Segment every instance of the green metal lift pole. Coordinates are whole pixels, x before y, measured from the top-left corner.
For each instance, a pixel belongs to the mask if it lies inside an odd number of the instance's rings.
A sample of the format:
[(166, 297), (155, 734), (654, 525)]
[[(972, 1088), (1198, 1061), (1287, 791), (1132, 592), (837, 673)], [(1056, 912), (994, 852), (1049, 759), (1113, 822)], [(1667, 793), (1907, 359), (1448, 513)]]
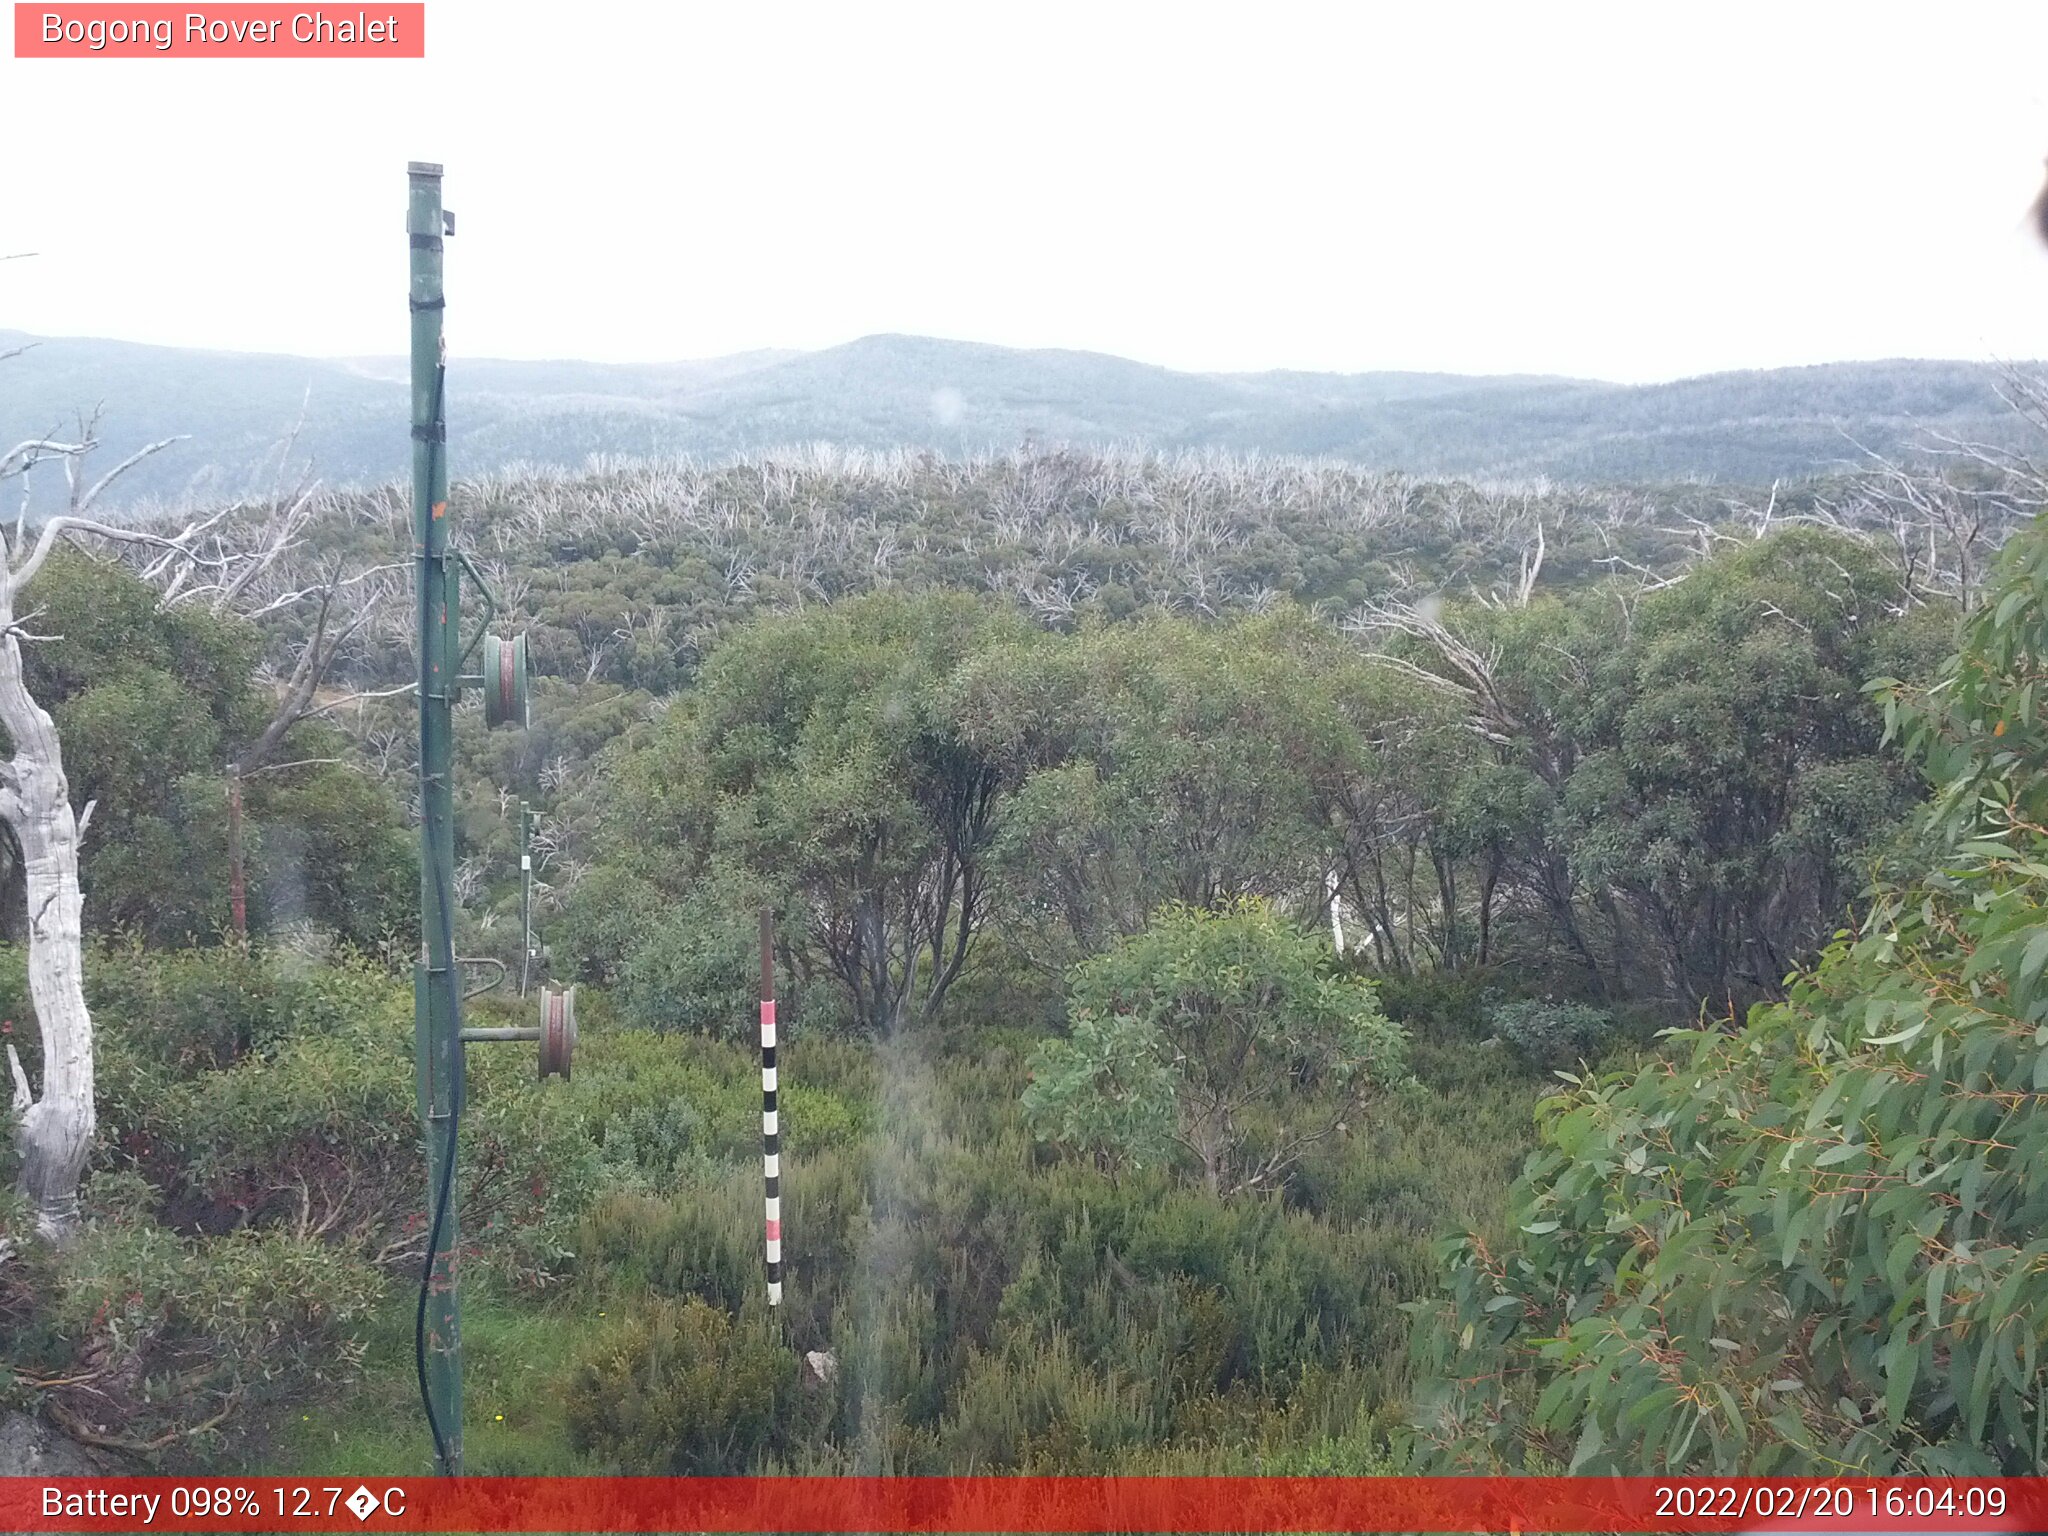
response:
[(464, 1096), (464, 1053), (458, 1037), (458, 976), (453, 951), (453, 840), (452, 733), (459, 655), (456, 567), (450, 558), (446, 463), (442, 171), (440, 166), (415, 162), (408, 166), (411, 340), (411, 426), (419, 658), (422, 954), (414, 975), (419, 1100), (427, 1150), (429, 1251), (420, 1307), (420, 1380), (440, 1473), (458, 1475), (463, 1461), (460, 1317), (455, 1256), (458, 1243), (456, 1132)]

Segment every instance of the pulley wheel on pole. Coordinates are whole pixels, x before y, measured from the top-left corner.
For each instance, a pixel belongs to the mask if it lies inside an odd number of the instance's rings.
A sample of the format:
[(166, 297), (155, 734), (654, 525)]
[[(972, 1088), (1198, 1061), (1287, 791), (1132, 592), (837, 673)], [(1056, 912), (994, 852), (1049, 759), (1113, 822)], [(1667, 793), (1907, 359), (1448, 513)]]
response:
[(482, 684), (487, 725), (494, 727), (509, 724), (524, 727), (528, 724), (528, 669), (527, 636), (522, 632), (507, 639), (487, 634), (482, 644)]
[(577, 1034), (573, 987), (561, 989), (544, 986), (541, 991), (541, 1018), (539, 1044), (539, 1077), (544, 1080), (553, 1074), (569, 1080)]

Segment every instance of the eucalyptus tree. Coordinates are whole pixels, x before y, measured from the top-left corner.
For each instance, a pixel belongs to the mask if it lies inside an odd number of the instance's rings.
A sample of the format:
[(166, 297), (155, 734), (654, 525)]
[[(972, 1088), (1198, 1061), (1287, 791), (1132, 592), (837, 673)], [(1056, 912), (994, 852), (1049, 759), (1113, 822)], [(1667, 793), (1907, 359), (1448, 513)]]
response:
[(883, 594), (764, 619), (736, 631), (707, 659), (695, 690), (665, 712), (645, 741), (618, 765), (610, 846), (618, 863), (673, 899), (718, 867), (787, 903), (790, 957), (801, 979), (829, 979), (842, 988), (861, 1023), (881, 1034), (936, 1016), (991, 912), (990, 854), (1017, 777), (1009, 754), (969, 740), (955, 719), (950, 680), (979, 650), (1032, 633), (1014, 610), (955, 594)]
[[(1470, 1234), (1448, 1243), (1443, 1296), (1419, 1328), (1420, 1438), (1440, 1466), (1462, 1470), (1565, 1464), (1573, 1473), (1658, 1472), (2017, 1474), (2041, 1465), (2048, 1326), (2048, 1098), (2048, 735), (2035, 699), (2048, 652), (2048, 535), (2038, 524), (2009, 543), (1956, 651), (1930, 685), (1882, 678), (1870, 685), (1889, 734), (1922, 769), (1933, 793), (1919, 828), (1926, 855), (1917, 872), (1880, 884), (1859, 922), (1740, 1028), (1691, 1031), (1648, 1068), (1576, 1082), (1545, 1110), (1541, 1146), (1511, 1196), (1512, 1237), (1504, 1244)], [(1809, 669), (1786, 661), (1763, 676), (1810, 687)]]
[(1407, 1081), (1404, 1032), (1381, 1013), (1371, 983), (1335, 971), (1327, 941), (1282, 917), (1268, 904), (1246, 897), (1215, 910), (1170, 903), (1146, 928), (1076, 969), (1070, 997), (1071, 1031), (1037, 1050), (1022, 1105), (1038, 1133), (1125, 1167), (1181, 1161), (1216, 1195), (1275, 1190), (1311, 1147), (1345, 1130), (1374, 1095)]
[[(1205, 624), (1166, 615), (1092, 627), (1021, 654), (990, 654), (963, 672), (961, 719), (973, 738), (1014, 752), (1024, 775), (996, 848), (1008, 909), (1029, 928), (1042, 960), (1057, 967), (1140, 931), (1165, 901), (1216, 909), (1253, 896), (1319, 915), (1329, 900), (1332, 869), (1356, 876), (1360, 861), (1410, 812), (1424, 760), (1446, 740), (1445, 712), (1433, 697), (1366, 665), (1311, 615), (1285, 604), (1260, 617)], [(1381, 932), (1386, 904), (1365, 900)]]
[(1647, 593), (1622, 583), (1514, 604), (1364, 614), (1356, 627), (1396, 631), (1400, 644), (1380, 659), (1452, 700), (1504, 775), (1445, 806), (1448, 820), (1465, 824), (1450, 840), (1498, 867), (1497, 882), (1548, 931), (1551, 949), (1574, 955), (1596, 990), (1631, 992), (1724, 1010), (1776, 992), (1783, 976), (1839, 926), (1914, 794), (1907, 776), (1878, 752), (1879, 719), (1859, 690), (1878, 671), (1914, 675), (1932, 663), (1929, 641), (1952, 611), (1912, 601), (1899, 571), (1871, 540), (1811, 526), (1785, 526), (1751, 542), (1734, 542)]

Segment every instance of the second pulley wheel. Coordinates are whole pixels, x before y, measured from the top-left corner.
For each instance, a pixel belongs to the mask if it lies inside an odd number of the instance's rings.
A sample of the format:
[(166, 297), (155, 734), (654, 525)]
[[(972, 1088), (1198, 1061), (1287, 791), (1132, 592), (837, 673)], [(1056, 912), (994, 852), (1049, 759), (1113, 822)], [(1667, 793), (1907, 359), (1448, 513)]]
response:
[(529, 696), (528, 681), (527, 637), (523, 632), (506, 639), (487, 634), (483, 639), (482, 678), (487, 726), (511, 724), (524, 728), (528, 723)]

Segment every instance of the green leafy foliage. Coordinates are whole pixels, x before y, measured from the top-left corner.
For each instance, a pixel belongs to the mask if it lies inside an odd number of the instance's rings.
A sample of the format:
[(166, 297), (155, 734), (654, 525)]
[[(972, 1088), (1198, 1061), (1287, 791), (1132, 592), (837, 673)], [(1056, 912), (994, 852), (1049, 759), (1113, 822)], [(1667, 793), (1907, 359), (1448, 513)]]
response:
[[(195, 607), (161, 608), (155, 589), (123, 569), (66, 549), (55, 554), (36, 578), (37, 631), (63, 637), (24, 647), (24, 681), (57, 725), (74, 804), (95, 803), (94, 831), (81, 848), (88, 921), (101, 928), (131, 927), (164, 938), (211, 934), (226, 918), (225, 800), (220, 774), (225, 744), (260, 726), (260, 699), (249, 682), (259, 653), (253, 630)], [(166, 869), (181, 870), (181, 880), (165, 882)]]
[[(740, 1041), (757, 1039), (760, 973), (758, 913), (770, 889), (757, 875), (716, 859), (674, 902), (656, 901), (638, 909), (638, 929), (615, 973), (614, 998), (623, 1021), (640, 1028), (685, 1030)], [(778, 986), (778, 1019), (786, 1025), (785, 1037), (844, 1028), (849, 1022), (849, 999), (827, 980), (800, 980)]]
[(1321, 902), (1325, 874), (1364, 838), (1392, 784), (1443, 770), (1455, 751), (1450, 714), (1439, 699), (1364, 657), (1302, 611), (1282, 604), (1263, 616), (1207, 625), (1161, 615), (998, 650), (963, 669), (959, 709), (969, 739), (1021, 758), (1027, 771), (1002, 823), (995, 852), (1004, 902), (1049, 967), (1072, 963), (1142, 928), (1162, 902), (1220, 906), (1242, 898)]
[(1517, 727), (1510, 757), (1530, 774), (1497, 815), (1511, 882), (1537, 899), (1546, 915), (1545, 947), (1579, 960), (1578, 987), (1672, 999), (1689, 1014), (1706, 998), (1720, 1014), (1779, 992), (1783, 977), (1840, 926), (1881, 845), (1916, 797), (1909, 773), (1880, 754), (1878, 719), (1861, 692), (1869, 676), (1926, 667), (1924, 607), (1912, 610), (1899, 573), (1870, 542), (1805, 527), (1775, 533), (1695, 566), (1683, 580), (1624, 607), (1568, 594), (1468, 616), (1476, 634), (1500, 656), (1495, 685)]
[[(823, 1351), (837, 1364), (831, 1381), (800, 1374), (797, 1440), (755, 1447), (767, 1464), (792, 1470), (941, 1472), (991, 1468), (1252, 1470), (1265, 1455), (1296, 1454), (1371, 1470), (1403, 1394), (1401, 1301), (1428, 1283), (1432, 1234), (1448, 1209), (1486, 1223), (1525, 1134), (1531, 1082), (1472, 1043), (1430, 1057), (1433, 1088), (1387, 1098), (1371, 1121), (1310, 1148), (1288, 1200), (1249, 1193), (1225, 1200), (1162, 1169), (1122, 1169), (1109, 1178), (1079, 1160), (1044, 1156), (1017, 1102), (1035, 1032), (989, 1024), (880, 1043), (811, 1038), (791, 1048), (784, 1076), (849, 1111), (857, 1128), (793, 1150), (822, 1105), (787, 1100), (783, 1190), (786, 1276), (780, 1335), (799, 1356)], [(649, 1176), (596, 1201), (574, 1241), (580, 1259), (565, 1311), (640, 1335), (647, 1297), (672, 1306), (692, 1297), (732, 1319), (736, 1338), (750, 1330), (761, 1287), (759, 1151), (742, 1136), (726, 1148), (699, 1132), (677, 1159), (647, 1143)], [(642, 1035), (607, 1043), (606, 1075), (632, 1062), (633, 1078), (603, 1087), (608, 1103), (717, 1105), (704, 1079), (744, 1081), (750, 1053), (703, 1037)], [(646, 1472), (668, 1467), (669, 1445), (603, 1437), (605, 1388), (565, 1374), (565, 1389), (582, 1392), (593, 1464)]]
[[(80, 853), (85, 922), (98, 933), (131, 932), (159, 942), (209, 941), (229, 925), (227, 764), (263, 728), (273, 704), (255, 678), (262, 643), (253, 627), (195, 604), (163, 607), (156, 590), (124, 568), (60, 548), (36, 577), (37, 633), (58, 637), (24, 646), (24, 680), (57, 726), (73, 803), (95, 807)], [(309, 921), (348, 944), (371, 946), (388, 935), (417, 891), (417, 874), (400, 804), (390, 790), (347, 761), (348, 745), (333, 728), (303, 724), (288, 735), (280, 761), (303, 764), (247, 781), (244, 836), (252, 921), (257, 932)], [(10, 862), (3, 932), (21, 938), (19, 879)]]
[(1339, 1130), (1376, 1090), (1405, 1082), (1404, 1034), (1381, 1014), (1369, 983), (1333, 972), (1326, 942), (1298, 931), (1262, 902), (1246, 898), (1219, 912), (1176, 904), (1163, 909), (1148, 928), (1076, 970), (1070, 1001), (1076, 1027), (1067, 1038), (1045, 1042), (1032, 1059), (1033, 1080), (1021, 1101), (1039, 1132), (1138, 1167), (1176, 1153), (1192, 1163), (1207, 1188), (1223, 1194), (1277, 1186), (1306, 1148)]
[(1175, 1153), (1179, 1086), (1158, 1028), (1150, 1021), (1125, 1012), (1080, 1012), (1065, 1039), (1043, 1044), (1032, 1058), (1032, 1082), (1020, 1100), (1040, 1136), (1092, 1152), (1103, 1166), (1140, 1168), (1168, 1162)]
[[(353, 764), (308, 761), (306, 766), (247, 780), (245, 838), (252, 932), (273, 933), (307, 925), (344, 946), (373, 953), (402, 933), (415, 915), (419, 886), (416, 840), (396, 795)], [(344, 742), (303, 727), (294, 735), (295, 751), (316, 752), (323, 744), (340, 756), (349, 750)]]
[[(1741, 1034), (1691, 1034), (1644, 1064), (1603, 1041), (1782, 990), (1783, 976), (1835, 931), (1877, 861), (1909, 857), (1893, 828), (1918, 788), (1881, 750), (1866, 675), (1927, 676), (1928, 636), (1948, 621), (1869, 543), (1803, 528), (1697, 559), (1674, 521), (1741, 522), (1740, 492), (1499, 494), (1334, 470), (1027, 453), (991, 463), (786, 461), (478, 483), (461, 491), (548, 668), (529, 731), (458, 724), (464, 954), (516, 954), (518, 798), (541, 806), (539, 914), (556, 975), (585, 981), (576, 1080), (536, 1085), (528, 1047), (474, 1049), (462, 1164), (467, 1298), (503, 1331), (471, 1356), (479, 1403), (504, 1399), (497, 1364), (522, 1336), (520, 1434), (472, 1418), (472, 1453), (493, 1470), (1385, 1471), (1416, 1392), (1447, 1465), (1642, 1469), (1651, 1431), (1672, 1466), (2013, 1465), (2034, 1413), (2032, 1303), (2024, 1133), (2034, 1034), (1863, 1014), (1902, 954), (1927, 958), (1945, 1005), (2007, 1009), (2037, 957), (2024, 862), (1971, 865), (1987, 804), (2040, 821), (2026, 756), (2010, 756), (1942, 801), (1943, 870), (1889, 908), (1890, 959), (1854, 940)], [(102, 1044), (95, 1191), (107, 1273), (151, 1279), (134, 1381), (195, 1370), (205, 1327), (237, 1343), (300, 1329), (371, 1372), (343, 1385), (281, 1348), (285, 1380), (376, 1437), (288, 1447), (364, 1471), (425, 1452), (413, 1405), (408, 1298), (424, 1207), (403, 966), (411, 901), (404, 702), (373, 703), (348, 723), (387, 779), (320, 762), (248, 781), (251, 902), (259, 935), (309, 923), (344, 941), (163, 946), (220, 927), (221, 765), (247, 731), (250, 657), (123, 670), (188, 643), (121, 598), (75, 675), (49, 679), (105, 780), (87, 889), (130, 904), (176, 868), (180, 890), (86, 964)], [(2031, 657), (1982, 634), (1997, 670), (1889, 697), (1894, 729), (1956, 766), (2032, 750)], [(780, 913), (786, 1294), (774, 1343), (763, 1324), (754, 919), (763, 903)], [(43, 1289), (1, 1297), (25, 1402), (108, 1342)], [(1389, 597), (1444, 616), (1494, 670), (1484, 699), (1439, 656), (1337, 616)], [(1546, 1146), (1503, 1217), (1543, 1067), (1623, 1066), (1545, 1110)], [(1446, 1222), (1470, 1227), (1412, 1358), (1402, 1352)], [(314, 539), (373, 548), (391, 504), (365, 497)], [(1549, 537), (1545, 582), (1526, 606), (1505, 595), (1539, 522)], [(29, 1029), (17, 951), (0, 947), (0, 1006)], [(1601, 578), (1609, 557), (1684, 579), (1647, 593)], [(363, 675), (404, 676), (410, 657), (366, 633)], [(146, 1392), (121, 1410), (137, 1436), (179, 1426)], [(531, 1003), (476, 1000), (470, 1023), (531, 1023)], [(253, 1253), (281, 1284), (212, 1294)], [(1990, 958), (1965, 978), (1938, 959), (1963, 938)], [(312, 759), (354, 751), (324, 727), (293, 746)], [(234, 1371), (203, 1378), (206, 1417), (233, 1392)], [(333, 1315), (308, 1307), (331, 1264)], [(137, 710), (162, 731), (119, 739)]]
[(1554, 1068), (1575, 1065), (1597, 1055), (1617, 1029), (1612, 1013), (1586, 1004), (1526, 999), (1504, 1004), (1493, 1011), (1492, 1024), (1498, 1036), (1533, 1066)]
[(683, 1475), (733, 1474), (756, 1466), (776, 1446), (787, 1443), (799, 1429), (798, 1366), (794, 1353), (770, 1337), (764, 1316), (735, 1317), (696, 1298), (650, 1308), (645, 1317), (620, 1326), (573, 1371), (567, 1389), (567, 1420), (575, 1447), (607, 1462)]
[[(863, 1026), (886, 1034), (908, 1018), (934, 1018), (988, 911), (986, 856), (1012, 775), (995, 754), (968, 743), (951, 714), (946, 693), (953, 673), (976, 649), (1026, 632), (1012, 612), (954, 595), (882, 596), (765, 621), (720, 648), (687, 705), (670, 711), (645, 751), (624, 761), (616, 837), (648, 848), (646, 878), (678, 895), (711, 869), (724, 869), (732, 882), (781, 896), (806, 918), (784, 932), (800, 978), (832, 978)], [(622, 972), (704, 965), (703, 937), (667, 928), (633, 944)], [(709, 941), (725, 959), (734, 945), (723, 935)]]
[(1595, 1078), (1544, 1107), (1543, 1144), (1511, 1197), (1517, 1233), (1507, 1246), (1468, 1236), (1449, 1245), (1446, 1297), (1418, 1334), (1419, 1364), (1444, 1384), (1428, 1406), (1423, 1434), (1450, 1466), (1484, 1466), (1545, 1456), (1585, 1472), (1681, 1470), (2019, 1473), (2041, 1463), (2041, 1342), (2048, 1333), (2048, 1242), (2044, 1242), (2048, 1001), (2039, 984), (2048, 952), (2048, 828), (2041, 824), (2048, 745), (2032, 703), (2048, 641), (2048, 530), (2038, 526), (2013, 541), (1955, 656), (1926, 690), (1880, 680), (1888, 727), (1925, 766), (1937, 789), (1927, 828), (1940, 862), (1921, 877), (1880, 890), (1866, 919), (1740, 1029), (1684, 1032), (1649, 1070)]
[(7, 1325), (13, 1394), (35, 1388), (57, 1423), (131, 1452), (188, 1462), (226, 1444), (227, 1427), (238, 1413), (271, 1411), (308, 1390), (332, 1390), (353, 1380), (363, 1359), (357, 1335), (381, 1288), (380, 1277), (363, 1262), (314, 1240), (277, 1230), (182, 1238), (146, 1215), (150, 1191), (131, 1177), (101, 1173), (89, 1182), (86, 1201), (93, 1214), (75, 1240), (59, 1249), (24, 1245), (0, 1275), (0, 1317)]
[[(180, 1232), (278, 1228), (384, 1265), (401, 1264), (420, 1247), (424, 1178), (413, 1078), (411, 989), (362, 959), (307, 960), (297, 955), (228, 943), (218, 948), (167, 952), (107, 944), (87, 952), (88, 999), (95, 1015), (100, 1144), (94, 1166), (132, 1171), (147, 1178), (153, 1214)], [(473, 1051), (464, 1132), (463, 1218), (466, 1234), (482, 1241), (485, 1264), (516, 1283), (542, 1285), (559, 1272), (603, 1161), (584, 1103), (536, 1083), (529, 1055)], [(0, 1008), (17, 1018), (29, 1005), (19, 950), (0, 949)], [(471, 1005), (470, 1022), (511, 1023), (481, 1000)], [(603, 1082), (604, 1046), (591, 1050)]]

